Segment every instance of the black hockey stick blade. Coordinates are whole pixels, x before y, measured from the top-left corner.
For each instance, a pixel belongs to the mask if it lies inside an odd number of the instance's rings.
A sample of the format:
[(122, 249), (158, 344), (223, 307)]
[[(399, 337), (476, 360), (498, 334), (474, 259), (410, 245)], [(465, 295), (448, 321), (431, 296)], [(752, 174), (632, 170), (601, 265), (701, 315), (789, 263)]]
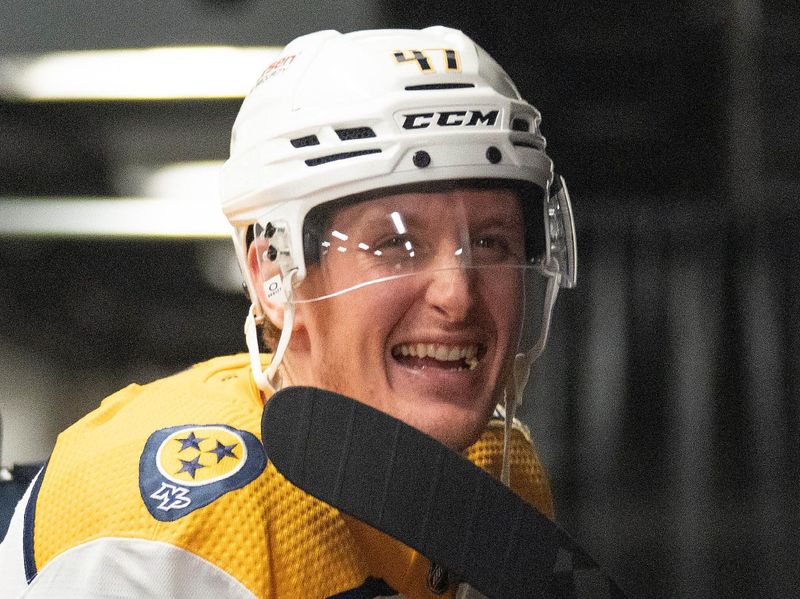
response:
[(268, 458), (288, 480), (311, 495), (410, 546), (492, 599), (524, 599), (536, 597), (624, 598), (622, 591), (567, 533), (481, 469), (426, 434), (386, 414), (340, 394), (309, 387), (291, 387), (275, 393), (267, 403), (262, 419), (262, 437)]

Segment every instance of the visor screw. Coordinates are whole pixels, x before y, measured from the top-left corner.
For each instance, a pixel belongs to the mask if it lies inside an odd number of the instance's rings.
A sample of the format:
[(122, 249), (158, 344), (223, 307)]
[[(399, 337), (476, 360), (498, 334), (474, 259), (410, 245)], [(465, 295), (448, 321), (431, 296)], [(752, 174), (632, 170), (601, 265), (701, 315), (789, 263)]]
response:
[(270, 222), (268, 222), (265, 227), (265, 230), (264, 230), (266, 237), (271, 237), (275, 235), (276, 229), (274, 225)]
[(267, 256), (270, 261), (275, 261), (277, 257), (278, 253), (277, 249), (274, 246), (270, 245), (267, 252)]
[(416, 152), (413, 156), (413, 164), (419, 168), (424, 168), (430, 165), (431, 159), (430, 155), (425, 151), (421, 150)]
[(490, 146), (486, 152), (486, 157), (490, 163), (495, 164), (499, 163), (502, 159), (502, 155), (499, 149), (494, 146)]

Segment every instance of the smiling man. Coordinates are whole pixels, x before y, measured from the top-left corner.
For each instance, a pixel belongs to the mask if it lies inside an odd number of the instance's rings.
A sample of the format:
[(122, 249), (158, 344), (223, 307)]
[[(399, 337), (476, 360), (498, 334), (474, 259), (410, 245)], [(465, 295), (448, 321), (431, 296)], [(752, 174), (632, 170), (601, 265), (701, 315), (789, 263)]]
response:
[[(293, 291), (295, 310), (292, 335), (281, 369), (283, 385), (312, 385), (351, 396), (420, 429), (458, 451), (476, 441), (496, 405), (503, 402), (503, 384), (511, 376), (513, 359), (519, 350), (524, 282), (527, 268), (521, 202), (533, 201), (502, 182), (480, 181), (447, 184), (427, 183), (417, 191), (388, 191), (373, 199), (349, 199), (321, 205), (327, 219), (311, 213), (305, 226), (305, 236), (317, 245), (305, 248), (315, 256), (307, 271), (306, 280)], [(262, 283), (260, 301), (276, 324), (283, 326), (282, 305), (267, 298)], [(278, 272), (267, 260), (263, 273), (256, 267), (256, 280), (265, 281)], [(251, 264), (255, 265), (262, 243), (251, 246)], [(545, 281), (537, 272), (536, 283)]]
[(539, 113), (521, 97), (502, 67), (461, 32), (436, 26), (419, 31), (320, 32), (296, 39), (264, 73), (244, 102), (233, 128), (231, 155), (222, 176), (222, 208), (234, 228), (234, 241), (252, 303), (245, 326), (249, 355), (217, 358), (155, 383), (123, 389), (61, 435), (47, 465), (22, 500), (0, 550), (0, 586), (8, 597), (385, 597), (468, 597), (472, 591), (417, 551), (293, 487), (269, 462), (259, 438), (262, 409), (276, 390), (300, 384), (337, 392), (398, 418), (466, 456), (551, 518), (554, 514), (548, 484), (525, 428), (513, 418), (533, 363), (543, 350), (557, 290), (576, 283), (574, 228), (566, 189), (546, 154)]

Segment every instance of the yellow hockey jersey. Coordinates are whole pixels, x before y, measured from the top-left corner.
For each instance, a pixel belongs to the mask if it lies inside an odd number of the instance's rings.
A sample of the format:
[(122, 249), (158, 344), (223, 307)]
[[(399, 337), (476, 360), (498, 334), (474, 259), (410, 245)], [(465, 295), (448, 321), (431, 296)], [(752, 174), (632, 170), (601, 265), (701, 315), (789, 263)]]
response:
[[(62, 433), (46, 466), (24, 498), (0, 550), (0, 559), (19, 551), (21, 566), (0, 568), (0, 590), (10, 576), (11, 597), (68, 596), (254, 597), (258, 599), (403, 596), (411, 598), (454, 597), (456, 584), (440, 577), (425, 557), (397, 541), (319, 501), (293, 486), (269, 463), (259, 439), (263, 401), (252, 380), (247, 355), (220, 357), (144, 386), (131, 385), (104, 400), (101, 406)], [(513, 490), (548, 516), (554, 515), (550, 490), (537, 455), (523, 432), (515, 429), (511, 453)], [(467, 450), (467, 458), (495, 475), (499, 473), (502, 450), (502, 427), (490, 425), (478, 442)]]

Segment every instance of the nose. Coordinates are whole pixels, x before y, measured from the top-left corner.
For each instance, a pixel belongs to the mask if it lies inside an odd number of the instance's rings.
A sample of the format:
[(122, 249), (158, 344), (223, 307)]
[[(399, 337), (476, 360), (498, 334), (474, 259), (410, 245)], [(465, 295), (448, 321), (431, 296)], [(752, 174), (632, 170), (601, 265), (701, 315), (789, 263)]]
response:
[(469, 271), (463, 266), (457, 266), (444, 269), (436, 269), (430, 273), (430, 281), (426, 291), (425, 298), (427, 302), (433, 309), (446, 318), (447, 322), (456, 322), (465, 320), (473, 307), (474, 299), (473, 295), (474, 291)]

